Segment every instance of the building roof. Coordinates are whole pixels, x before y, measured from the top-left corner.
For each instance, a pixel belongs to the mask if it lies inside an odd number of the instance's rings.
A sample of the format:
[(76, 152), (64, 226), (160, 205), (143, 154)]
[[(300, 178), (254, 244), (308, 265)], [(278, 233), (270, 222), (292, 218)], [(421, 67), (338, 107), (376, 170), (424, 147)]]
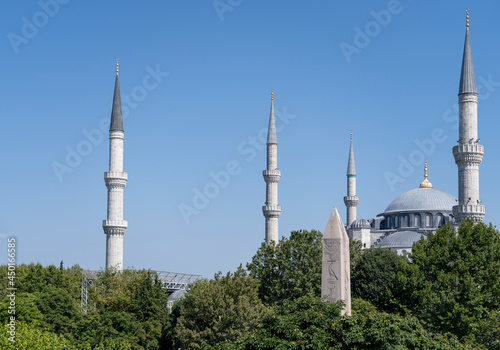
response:
[(362, 229), (366, 229), (366, 228), (370, 229), (371, 227), (370, 222), (364, 219), (358, 219), (354, 221), (353, 221), (350, 227), (353, 228)]
[(459, 94), (469, 93), (473, 93), (477, 94), (477, 90), (473, 65), (471, 49), (470, 44), (469, 31), (467, 26), (465, 39), (463, 56), (461, 72), (459, 90)]
[(446, 192), (433, 188), (416, 188), (401, 195), (392, 201), (385, 210), (384, 214), (409, 211), (413, 212), (417, 211), (419, 212), (432, 211), (451, 212), (454, 205), (457, 205), (458, 201), (456, 197)]
[(377, 247), (386, 248), (412, 248), (414, 242), (419, 241), (423, 235), (422, 233), (415, 231), (399, 231), (385, 237), (378, 243)]

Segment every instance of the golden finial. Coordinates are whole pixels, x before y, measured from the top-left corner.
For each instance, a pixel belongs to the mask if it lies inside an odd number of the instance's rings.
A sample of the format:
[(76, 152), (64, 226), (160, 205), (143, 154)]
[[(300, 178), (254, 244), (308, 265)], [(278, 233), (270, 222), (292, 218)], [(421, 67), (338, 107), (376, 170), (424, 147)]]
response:
[(466, 13), (466, 27), (469, 28), (469, 8), (467, 8)]
[(116, 62), (116, 73), (118, 76), (119, 68), (119, 60), (117, 57)]
[(425, 161), (424, 174), (424, 181), (420, 184), (420, 188), (431, 188), (433, 187), (431, 183), (428, 180), (428, 174), (427, 161)]
[(272, 88), (272, 102), (274, 99), (274, 92)]

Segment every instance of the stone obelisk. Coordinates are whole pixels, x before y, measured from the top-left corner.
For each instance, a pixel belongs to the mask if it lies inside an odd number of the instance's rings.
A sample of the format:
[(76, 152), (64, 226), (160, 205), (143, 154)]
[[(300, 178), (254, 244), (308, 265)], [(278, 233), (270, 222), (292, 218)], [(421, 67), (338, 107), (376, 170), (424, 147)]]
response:
[(321, 290), (322, 296), (328, 301), (332, 303), (342, 299), (346, 305), (341, 314), (351, 316), (350, 266), (349, 245), (349, 239), (343, 223), (335, 206), (334, 207), (325, 230), (323, 238), (322, 271), (322, 286)]

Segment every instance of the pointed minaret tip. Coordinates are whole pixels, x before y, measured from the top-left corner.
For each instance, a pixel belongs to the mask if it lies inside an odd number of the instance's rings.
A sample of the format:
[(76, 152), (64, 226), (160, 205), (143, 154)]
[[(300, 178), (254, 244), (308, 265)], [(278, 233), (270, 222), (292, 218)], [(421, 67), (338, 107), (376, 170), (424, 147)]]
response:
[(470, 93), (478, 94), (477, 90), (474, 70), (471, 49), (469, 34), (469, 9), (467, 9), (466, 22), (466, 33), (464, 47), (462, 65), (459, 90), (459, 94)]
[(110, 127), (110, 131), (124, 131), (123, 126), (121, 99), (118, 72), (119, 68), (118, 63), (118, 59), (116, 59), (116, 73), (115, 86), (113, 98), (112, 111)]
[(324, 238), (339, 239), (344, 239), (348, 241), (348, 237), (343, 223), (336, 207), (334, 207), (331, 214), (324, 234)]
[(277, 144), (276, 129), (274, 111), (274, 92), (272, 89), (271, 107), (269, 123), (268, 132), (267, 144)]
[(356, 176), (356, 172), (355, 165), (353, 147), (352, 135), (352, 131), (351, 129), (350, 144), (350, 148), (348, 161), (347, 176)]

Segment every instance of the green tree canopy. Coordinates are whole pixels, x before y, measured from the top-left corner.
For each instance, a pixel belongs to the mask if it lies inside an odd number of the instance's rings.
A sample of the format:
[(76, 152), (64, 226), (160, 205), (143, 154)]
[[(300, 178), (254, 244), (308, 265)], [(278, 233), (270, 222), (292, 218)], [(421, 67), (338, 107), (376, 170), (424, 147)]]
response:
[(390, 294), (388, 290), (393, 284), (400, 264), (405, 262), (403, 257), (397, 255), (396, 252), (383, 248), (376, 248), (378, 249), (366, 250), (361, 254), (355, 266), (351, 270), (351, 289), (353, 298), (360, 298), (369, 302), (374, 305), (380, 310), (388, 310), (390, 303)]
[(308, 231), (291, 231), (290, 238), (282, 237), (278, 244), (263, 244), (254, 256), (251, 263), (247, 264), (250, 275), (260, 281), (259, 296), (267, 305), (279, 304), (289, 299), (296, 299), (302, 296), (320, 296), (321, 290), (322, 246), (322, 233), (316, 230)]
[(187, 293), (185, 297), (176, 303), (174, 307), (174, 337), (177, 347), (196, 349), (206, 348), (220, 343), (233, 342), (246, 336), (257, 326), (265, 309), (258, 297), (258, 281), (247, 275), (241, 265), (234, 273), (228, 273), (224, 276), (220, 273), (216, 274), (213, 280), (202, 280), (195, 283)]
[[(415, 317), (405, 317), (377, 312), (372, 310), (368, 314), (357, 312), (349, 317), (340, 315), (341, 303), (334, 304), (322, 301), (316, 297), (302, 297), (295, 300), (288, 300), (265, 315), (254, 334), (250, 335), (241, 343), (226, 347), (228, 349), (259, 349), (263, 350), (314, 349), (417, 349), (425, 350), (432, 349), (460, 349), (471, 348), (460, 344), (456, 339), (447, 337), (430, 335)], [(361, 309), (371, 310), (366, 305)]]
[(401, 264), (391, 293), (400, 312), (414, 314), (426, 324), (432, 332), (454, 334), (463, 339), (474, 339), (484, 328), (484, 322), (488, 322), (499, 311), (500, 301), (500, 235), (496, 229), (481, 223), (475, 225), (471, 220), (466, 220), (460, 225), (458, 232), (449, 224), (440, 228), (414, 244), (410, 263)]

